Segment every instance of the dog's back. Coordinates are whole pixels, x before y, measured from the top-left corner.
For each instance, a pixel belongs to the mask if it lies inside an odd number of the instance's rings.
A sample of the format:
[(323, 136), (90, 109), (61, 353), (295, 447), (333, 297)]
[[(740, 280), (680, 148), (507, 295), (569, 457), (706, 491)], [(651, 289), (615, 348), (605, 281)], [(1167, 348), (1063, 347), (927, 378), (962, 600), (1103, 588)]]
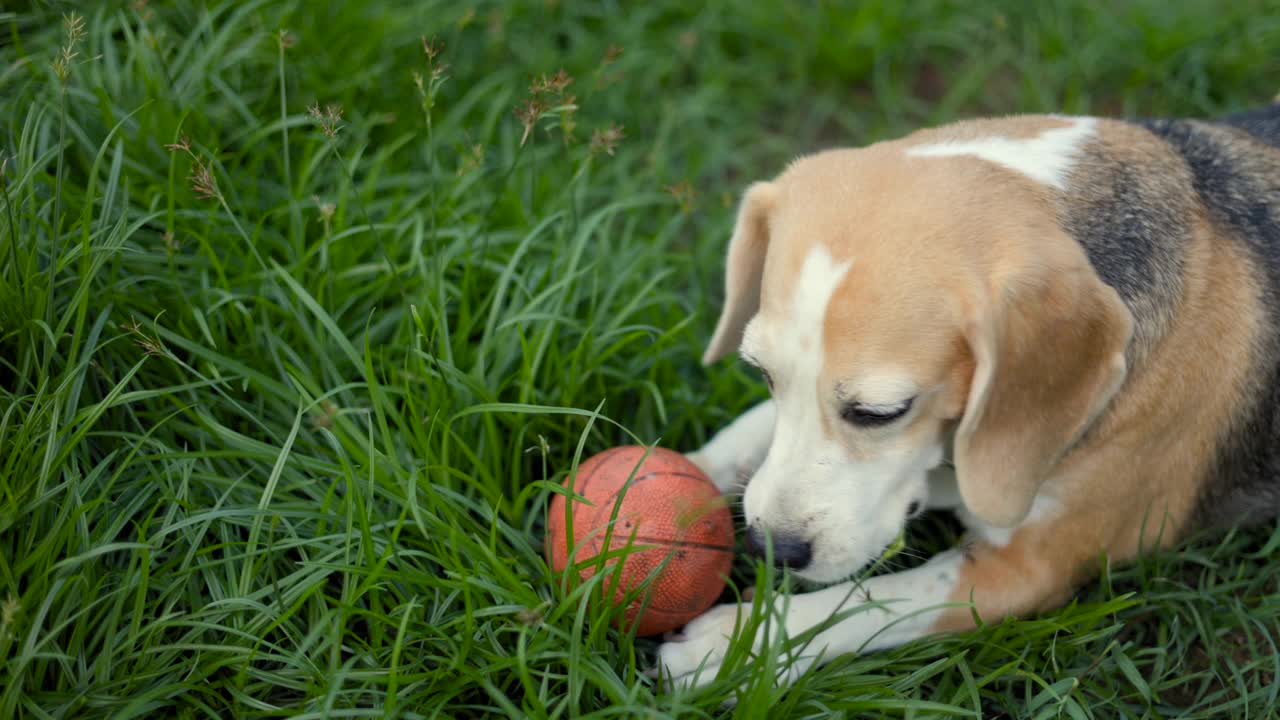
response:
[(1219, 122), (1236, 127), (1250, 134), (1260, 141), (1276, 147), (1280, 147), (1280, 103), (1275, 103), (1267, 106), (1237, 113), (1223, 118)]
[[(1280, 103), (1210, 121), (1192, 120), (1149, 120), (1138, 123), (1171, 147), (1187, 166), (1196, 202), (1207, 216), (1215, 242), (1236, 244), (1232, 250), (1242, 249), (1258, 289), (1259, 328), (1252, 342), (1253, 359), (1247, 390), (1229, 425), (1222, 428), (1211, 477), (1203, 485), (1195, 524), (1208, 527), (1264, 521), (1280, 512)], [(1214, 277), (1211, 282), (1233, 282), (1231, 277)], [(1209, 386), (1203, 392), (1215, 392)], [(1177, 254), (1173, 247), (1165, 250)]]

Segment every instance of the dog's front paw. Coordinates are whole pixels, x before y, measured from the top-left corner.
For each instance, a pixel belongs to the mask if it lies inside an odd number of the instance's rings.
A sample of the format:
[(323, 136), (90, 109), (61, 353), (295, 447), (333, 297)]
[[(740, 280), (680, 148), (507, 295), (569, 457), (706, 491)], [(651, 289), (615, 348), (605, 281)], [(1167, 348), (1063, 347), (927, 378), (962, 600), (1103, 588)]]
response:
[(740, 618), (744, 621), (750, 612), (750, 607), (733, 604), (728, 604), (715, 607), (688, 623), (681, 634), (671, 637), (658, 648), (658, 665), (653, 674), (660, 674), (671, 684), (693, 687), (709, 684), (717, 675), (727, 654)]
[(751, 645), (752, 666), (758, 663), (762, 652), (777, 654), (775, 682), (780, 685), (789, 685), (812, 665), (812, 657), (791, 657), (785, 650), (785, 637), (793, 629), (780, 627), (776, 617), (767, 624), (750, 622), (751, 605), (724, 604), (713, 608), (689, 623), (679, 635), (673, 636), (661, 645), (658, 652), (658, 666), (649, 674), (661, 677), (672, 686), (691, 688), (705, 686), (716, 679), (738, 635), (754, 630)]

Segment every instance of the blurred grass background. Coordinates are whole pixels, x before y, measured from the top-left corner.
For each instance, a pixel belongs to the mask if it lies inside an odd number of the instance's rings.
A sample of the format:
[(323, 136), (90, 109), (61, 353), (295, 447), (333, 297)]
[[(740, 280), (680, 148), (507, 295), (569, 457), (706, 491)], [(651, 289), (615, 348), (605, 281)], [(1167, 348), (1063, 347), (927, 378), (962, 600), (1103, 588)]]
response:
[[(616, 633), (584, 588), (561, 588), (541, 561), (539, 514), (576, 455), (634, 439), (689, 450), (765, 392), (740, 364), (696, 365), (720, 301), (721, 263), (737, 192), (805, 151), (872, 141), (963, 116), (1023, 112), (1208, 115), (1264, 103), (1280, 91), (1280, 4), (1274, 2), (756, 2), (380, 1), (250, 2), (36, 2), (0, 4), (0, 702), (0, 717), (564, 717), (577, 716), (964, 717), (1271, 717), (1276, 710), (1279, 533), (1273, 528), (1201, 539), (1132, 567), (1110, 568), (1069, 607), (1043, 617), (830, 664), (783, 694), (749, 661), (703, 692), (667, 693), (641, 676), (655, 645)], [(950, 525), (930, 518), (913, 535), (920, 555), (953, 539)], [(743, 702), (724, 712), (720, 700), (740, 691)]]

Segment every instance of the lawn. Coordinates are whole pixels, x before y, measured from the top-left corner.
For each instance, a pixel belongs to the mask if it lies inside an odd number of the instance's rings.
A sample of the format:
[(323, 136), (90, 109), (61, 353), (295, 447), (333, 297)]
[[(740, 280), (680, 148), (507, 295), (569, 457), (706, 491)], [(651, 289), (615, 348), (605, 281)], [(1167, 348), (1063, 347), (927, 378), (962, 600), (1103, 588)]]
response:
[[(656, 644), (617, 632), (586, 587), (557, 584), (541, 555), (542, 512), (575, 459), (627, 441), (690, 449), (767, 392), (742, 363), (697, 364), (721, 300), (722, 257), (738, 192), (807, 150), (864, 143), (971, 114), (1043, 111), (1139, 115), (1220, 113), (1264, 102), (1280, 92), (1280, 4), (1274, 0), (1096, 3), (889, 1), (807, 3), (549, 0), (78, 2), (0, 4), (0, 717), (712, 717), (1273, 717), (1280, 702), (1280, 533), (1275, 526), (1201, 538), (1132, 566), (1101, 567), (1101, 577), (1060, 612), (830, 663), (783, 693), (745, 656), (708, 689), (670, 693), (644, 676)], [(926, 517), (909, 534), (910, 559), (956, 539), (947, 518)], [(740, 559), (737, 586), (759, 585), (766, 603), (788, 580)]]

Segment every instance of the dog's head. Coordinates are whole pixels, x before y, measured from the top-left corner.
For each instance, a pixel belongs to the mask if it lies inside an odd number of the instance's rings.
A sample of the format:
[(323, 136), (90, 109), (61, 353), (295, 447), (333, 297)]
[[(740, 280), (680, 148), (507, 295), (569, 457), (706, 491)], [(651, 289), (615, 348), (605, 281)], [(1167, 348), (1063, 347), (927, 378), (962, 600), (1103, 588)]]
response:
[[(1037, 176), (1054, 157), (987, 157), (980, 152), (982, 127), (964, 127), (959, 138), (933, 131), (860, 149), (829, 151), (798, 160), (775, 180), (751, 185), (742, 200), (727, 256), (726, 303), (703, 361), (709, 363), (734, 350), (762, 371), (777, 404), (776, 426), (767, 457), (747, 486), (743, 501), (749, 531), (771, 535), (775, 547), (801, 547), (798, 575), (828, 582), (849, 575), (879, 555), (899, 532), (909, 514), (927, 500), (926, 471), (940, 463), (952, 442), (959, 490), (967, 511), (991, 526), (1011, 527), (1022, 521), (1053, 465), (1107, 405), (1125, 377), (1132, 318), (1115, 291), (1100, 281), (1080, 247), (1058, 225), (1054, 204), (1065, 183), (1063, 166)], [(1003, 128), (1032, 142), (1055, 130), (1054, 120), (1038, 126)]]

